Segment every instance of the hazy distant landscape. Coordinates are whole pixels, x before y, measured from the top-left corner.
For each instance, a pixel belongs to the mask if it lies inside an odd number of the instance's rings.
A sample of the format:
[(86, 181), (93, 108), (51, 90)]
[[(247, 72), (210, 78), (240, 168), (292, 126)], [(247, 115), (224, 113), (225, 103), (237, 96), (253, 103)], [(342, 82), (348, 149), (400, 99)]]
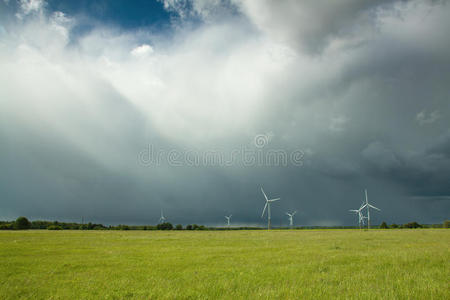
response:
[[(228, 226), (224, 224), (223, 226), (208, 226), (196, 224), (173, 224), (169, 222), (160, 222), (155, 225), (129, 225), (125, 224), (113, 225), (96, 224), (91, 222), (85, 223), (70, 223), (66, 222), (50, 221), (37, 220), (31, 221), (24, 217), (20, 217), (14, 221), (0, 221), (0, 230), (16, 230), (37, 229), (60, 230), (244, 230), (248, 229), (255, 230), (266, 230), (268, 227), (254, 226)], [(450, 221), (447, 220), (439, 224), (420, 224), (416, 222), (411, 222), (403, 224), (388, 224), (383, 221), (380, 225), (372, 224), (371, 228), (390, 229), (436, 228), (450, 228)], [(274, 226), (275, 229), (346, 229), (359, 228), (359, 226), (297, 226)], [(366, 229), (364, 224), (362, 229)]]

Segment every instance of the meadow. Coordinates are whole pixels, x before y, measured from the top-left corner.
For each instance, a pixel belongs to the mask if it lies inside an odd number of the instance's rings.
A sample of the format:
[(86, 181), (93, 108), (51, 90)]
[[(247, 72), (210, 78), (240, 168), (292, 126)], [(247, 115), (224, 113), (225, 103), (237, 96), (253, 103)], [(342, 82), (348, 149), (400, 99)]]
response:
[(353, 230), (194, 231), (55, 231), (37, 230), (0, 232), (0, 299), (331, 299), (450, 299), (450, 229), (409, 229), (391, 230)]

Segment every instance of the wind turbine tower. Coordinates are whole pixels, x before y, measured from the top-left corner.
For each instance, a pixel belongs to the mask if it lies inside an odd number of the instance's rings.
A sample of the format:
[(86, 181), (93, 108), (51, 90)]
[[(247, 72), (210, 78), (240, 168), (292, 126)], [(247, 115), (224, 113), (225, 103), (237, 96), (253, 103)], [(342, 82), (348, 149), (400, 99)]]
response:
[(363, 216), (362, 211), (364, 207), (364, 201), (358, 210), (352, 209), (354, 210), (348, 210), (357, 214), (358, 214), (359, 226), (360, 229), (362, 229), (361, 224), (364, 225), (364, 218), (367, 218)]
[(365, 200), (366, 200), (364, 205), (359, 209), (366, 208), (367, 208), (367, 215), (368, 225), (368, 229), (370, 229), (370, 208), (377, 209), (375, 210), (381, 211), (380, 209), (373, 206), (368, 202), (367, 190), (365, 188)]
[(166, 217), (165, 219), (163, 212), (163, 210), (161, 207), (161, 216), (159, 220), (159, 223), (163, 223), (166, 221)]
[(298, 212), (296, 211), (292, 212), (294, 213), (290, 213), (286, 212), (286, 216), (287, 214), (288, 216), (289, 221), (290, 225), (291, 230), (293, 227), (293, 216)]
[(267, 212), (268, 220), (268, 230), (270, 230), (271, 226), (271, 211), (270, 204), (273, 202), (280, 200), (282, 198), (268, 199), (268, 198), (261, 186), (261, 190), (263, 194), (266, 201), (261, 217), (263, 217), (266, 209), (267, 207), (268, 214)]
[(227, 220), (227, 226), (229, 229), (230, 225), (230, 222), (232, 215), (228, 216), (225, 216), (225, 217)]

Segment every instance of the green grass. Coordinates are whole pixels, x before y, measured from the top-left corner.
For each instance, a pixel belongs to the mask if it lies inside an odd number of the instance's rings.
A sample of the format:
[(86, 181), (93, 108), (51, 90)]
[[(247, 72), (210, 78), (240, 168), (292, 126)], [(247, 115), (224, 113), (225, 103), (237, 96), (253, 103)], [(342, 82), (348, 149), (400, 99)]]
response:
[(419, 230), (374, 230), (368, 231), (346, 230), (220, 231), (56, 231), (0, 231), (0, 299), (190, 299), (194, 298), (211, 299), (327, 299), (331, 298), (352, 299), (450, 299), (449, 281), (450, 277), (450, 230), (440, 229), (423, 229)]

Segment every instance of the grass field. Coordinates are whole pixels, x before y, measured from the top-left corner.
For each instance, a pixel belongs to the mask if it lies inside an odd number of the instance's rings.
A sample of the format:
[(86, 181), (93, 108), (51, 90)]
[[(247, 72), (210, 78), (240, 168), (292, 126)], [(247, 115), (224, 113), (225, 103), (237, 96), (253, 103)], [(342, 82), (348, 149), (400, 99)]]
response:
[(440, 229), (423, 229), (419, 230), (373, 230), (369, 232), (356, 230), (210, 231), (6, 231), (0, 232), (0, 299), (185, 299), (189, 298), (216, 299), (326, 299), (331, 298), (354, 299), (450, 299), (450, 230)]

